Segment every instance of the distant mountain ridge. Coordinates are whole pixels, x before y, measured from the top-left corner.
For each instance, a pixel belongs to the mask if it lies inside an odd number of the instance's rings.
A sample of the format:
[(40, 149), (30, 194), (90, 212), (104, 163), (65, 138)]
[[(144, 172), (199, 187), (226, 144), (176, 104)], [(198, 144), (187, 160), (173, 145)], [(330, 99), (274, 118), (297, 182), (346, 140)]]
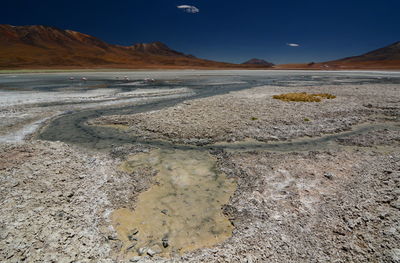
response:
[(392, 44), (382, 48), (377, 49), (362, 55), (349, 57), (342, 59), (338, 60), (334, 60), (337, 62), (341, 61), (342, 62), (356, 62), (375, 61), (396, 60), (400, 60), (400, 41), (399, 41)]
[(312, 62), (307, 64), (293, 64), (279, 65), (277, 69), (332, 69), (336, 70), (357, 69), (386, 69), (390, 70), (395, 69), (400, 69), (400, 41), (399, 41), (384, 47), (374, 50), (361, 55), (349, 57), (341, 59), (331, 61), (316, 63)]
[(319, 64), (326, 68), (351, 69), (351, 68), (370, 69), (400, 69), (400, 42), (396, 42), (389, 45), (366, 53), (358, 56), (354, 56), (332, 61), (324, 62)]
[(270, 67), (274, 66), (274, 64), (265, 60), (261, 59), (260, 59), (255, 58), (251, 59), (241, 64), (246, 65), (259, 65), (263, 66)]
[(184, 57), (195, 58), (193, 55), (187, 55), (183, 53), (173, 50), (170, 48), (165, 44), (161, 42), (157, 41), (158, 42), (148, 43), (139, 43), (129, 47), (126, 47), (129, 49), (140, 52), (151, 54), (161, 55), (168, 56), (180, 56)]
[(64, 30), (49, 26), (36, 25), (24, 26), (0, 25), (0, 69), (25, 68), (245, 68), (245, 66), (234, 64), (201, 59), (173, 50), (163, 43), (160, 42), (135, 44), (131, 46), (120, 46), (107, 43), (98, 38), (72, 30)]
[(202, 59), (173, 50), (163, 43), (159, 42), (135, 44), (131, 46), (122, 46), (109, 44), (98, 38), (72, 30), (64, 30), (49, 26), (36, 25), (24, 26), (0, 25), (0, 69), (53, 69), (58, 68), (62, 69), (89, 68), (130, 68), (134, 69), (157, 68), (163, 69), (174, 68), (213, 68), (217, 69), (224, 68), (228, 69), (267, 68), (274, 66), (274, 69), (400, 69), (400, 41), (382, 48), (360, 55), (337, 60), (319, 63), (275, 65), (267, 61), (259, 59), (252, 59), (241, 64), (226, 63)]

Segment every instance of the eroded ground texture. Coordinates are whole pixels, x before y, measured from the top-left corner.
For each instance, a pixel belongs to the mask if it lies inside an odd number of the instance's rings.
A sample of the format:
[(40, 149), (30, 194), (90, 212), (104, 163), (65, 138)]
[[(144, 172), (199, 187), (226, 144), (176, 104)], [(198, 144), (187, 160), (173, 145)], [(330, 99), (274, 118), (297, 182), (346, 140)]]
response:
[[(252, 138), (262, 141), (284, 140), (306, 136), (316, 136), (326, 133), (338, 132), (350, 129), (353, 125), (384, 118), (397, 117), (400, 113), (400, 105), (399, 85), (361, 85), (329, 86), (319, 87), (283, 87), (265, 86), (219, 96), (187, 102), (165, 110), (125, 116), (109, 116), (94, 120), (93, 123), (120, 124), (128, 126), (131, 132), (145, 135), (151, 138), (163, 138), (175, 141), (195, 144), (208, 142), (242, 140), (246, 138)], [(272, 99), (274, 95), (289, 92), (330, 93), (336, 95), (336, 99), (328, 100), (318, 103), (288, 102)]]
[[(210, 97), (184, 101), (172, 107), (138, 114), (106, 116), (87, 121), (92, 127), (115, 126), (118, 132), (146, 139), (160, 139), (165, 142), (178, 142), (187, 146), (168, 144), (118, 144), (99, 150), (59, 141), (38, 140), (33, 135), (22, 141), (10, 136), (10, 131), (19, 131), (20, 127), (53, 115), (72, 107), (63, 105), (1, 105), (4, 121), (0, 127), (0, 191), (0, 262), (400, 262), (400, 128), (398, 120), (400, 115), (400, 86), (396, 84), (344, 84), (313, 87), (285, 86), (263, 86)], [(112, 218), (116, 211), (145, 211), (140, 215), (135, 214), (134, 223), (146, 213), (146, 200), (153, 219), (173, 215), (175, 208), (169, 204), (157, 214), (167, 200), (153, 199), (166, 193), (177, 203), (181, 203), (171, 188), (180, 186), (191, 187), (191, 180), (199, 184), (198, 180), (207, 182), (201, 190), (208, 191), (234, 182), (231, 198), (214, 198), (212, 194), (205, 197), (219, 203), (220, 210), (215, 217), (224, 216), (232, 226), (220, 231), (226, 234), (217, 242), (208, 242), (211, 233), (203, 233), (210, 247), (197, 245), (193, 236), (188, 237), (194, 250), (187, 248), (169, 253), (174, 247), (173, 236), (158, 241), (160, 251), (146, 249), (140, 234), (131, 231), (129, 236), (123, 236), (115, 230), (124, 225), (113, 226)], [(265, 142), (287, 142), (293, 139), (310, 140), (329, 134), (376, 125), (375, 130), (331, 138), (327, 147), (319, 148), (317, 143), (306, 151), (291, 151), (276, 147), (274, 151), (263, 149)], [(273, 95), (288, 92), (332, 93), (338, 98), (317, 103), (284, 102), (272, 99)], [(252, 143), (241, 149), (228, 147), (235, 142), (250, 139)], [(175, 94), (164, 90), (165, 97), (191, 93), (187, 88)], [(209, 143), (222, 142), (226, 147), (212, 148)], [(12, 120), (22, 112), (30, 113), (18, 121)], [(200, 200), (203, 205), (197, 209), (207, 209), (207, 202)], [(198, 173), (206, 175), (205, 179), (195, 178)], [(105, 133), (96, 136), (112, 137), (112, 133)], [(157, 228), (164, 230), (162, 222), (157, 222)], [(185, 189), (185, 195), (190, 195), (191, 188)], [(81, 110), (84, 105), (79, 104), (74, 110)], [(151, 229), (150, 225), (143, 225), (142, 229)], [(250, 145), (261, 144), (257, 150)], [(159, 178), (167, 173), (169, 178)]]

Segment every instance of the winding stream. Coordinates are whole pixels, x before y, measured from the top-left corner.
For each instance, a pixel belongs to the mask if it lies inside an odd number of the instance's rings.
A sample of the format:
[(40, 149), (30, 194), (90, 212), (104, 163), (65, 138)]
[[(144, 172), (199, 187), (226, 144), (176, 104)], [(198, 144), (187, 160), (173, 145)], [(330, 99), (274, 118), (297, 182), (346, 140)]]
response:
[[(54, 141), (61, 141), (99, 150), (125, 144), (138, 143), (164, 148), (177, 148), (184, 149), (193, 147), (179, 146), (160, 141), (148, 141), (121, 131), (107, 127), (85, 125), (88, 120), (107, 115), (121, 115), (147, 112), (173, 106), (184, 101), (218, 95), (264, 85), (283, 86), (298, 86), (344, 85), (383, 84), (387, 83), (400, 84), (400, 73), (368, 72), (336, 72), (294, 71), (273, 72), (269, 71), (192, 71), (178, 72), (157, 73), (164, 78), (154, 83), (142, 83), (138, 80), (125, 83), (118, 80), (111, 80), (102, 75), (100, 79), (95, 79), (91, 85), (103, 83), (111, 88), (118, 87), (128, 91), (137, 89), (140, 82), (141, 88), (152, 89), (173, 89), (185, 87), (192, 90), (192, 94), (174, 98), (160, 99), (155, 99), (139, 105), (99, 107), (95, 109), (74, 111), (69, 111), (53, 120), (36, 135), (38, 139)], [(232, 145), (216, 145), (217, 149), (230, 147), (238, 149), (244, 149), (248, 147), (275, 151), (302, 150), (310, 149), (334, 140), (336, 136), (347, 136), (348, 132), (336, 135), (328, 136), (318, 139), (302, 140), (298, 142), (270, 144), (261, 143), (257, 145), (252, 144)], [(373, 125), (355, 129), (352, 133), (364, 133), (380, 127)], [(38, 90), (56, 89), (51, 84), (40, 83)], [(50, 82), (58, 82), (50, 78)], [(64, 104), (61, 100), (57, 103)]]

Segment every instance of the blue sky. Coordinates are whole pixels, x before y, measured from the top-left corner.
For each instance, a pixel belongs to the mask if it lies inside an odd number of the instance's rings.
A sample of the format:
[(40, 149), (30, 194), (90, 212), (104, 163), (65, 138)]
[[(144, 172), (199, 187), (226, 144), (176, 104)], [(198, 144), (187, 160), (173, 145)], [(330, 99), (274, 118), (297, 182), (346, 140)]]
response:
[[(208, 59), (238, 63), (253, 58), (260, 58), (277, 63), (323, 61), (356, 55), (400, 41), (400, 0), (363, 1), (355, 0), (321, 0), (317, 1), (267, 0), (230, 1), (224, 0), (192, 0), (188, 1), (162, 0), (131, 0), (95, 1), (87, 0), (51, 1), (14, 0), (2, 2), (0, 24), (24, 25), (37, 24), (49, 25), (65, 29), (70, 29), (93, 35), (113, 44), (128, 45), (140, 42), (162, 41), (174, 49)], [(196, 6), (200, 12), (190, 13), (176, 7), (182, 5)], [(288, 43), (297, 43), (299, 47), (290, 47)]]

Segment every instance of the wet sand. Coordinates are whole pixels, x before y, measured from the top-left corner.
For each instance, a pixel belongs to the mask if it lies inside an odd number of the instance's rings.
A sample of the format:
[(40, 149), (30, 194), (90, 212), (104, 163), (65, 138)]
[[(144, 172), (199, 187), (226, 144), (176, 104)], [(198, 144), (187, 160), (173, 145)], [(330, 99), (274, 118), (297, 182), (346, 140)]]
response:
[(142, 166), (151, 166), (159, 172), (154, 179), (154, 185), (147, 191), (139, 195), (134, 211), (123, 208), (114, 211), (112, 215), (113, 225), (124, 244), (121, 251), (122, 256), (128, 259), (136, 255), (145, 255), (153, 252), (163, 256), (179, 255), (183, 253), (205, 247), (211, 247), (222, 242), (231, 236), (233, 228), (230, 222), (222, 213), (222, 205), (227, 204), (230, 197), (236, 191), (234, 182), (216, 169), (216, 160), (206, 152), (194, 151), (166, 151), (154, 150), (149, 153), (135, 154), (123, 163), (121, 168), (128, 173), (132, 173)]

